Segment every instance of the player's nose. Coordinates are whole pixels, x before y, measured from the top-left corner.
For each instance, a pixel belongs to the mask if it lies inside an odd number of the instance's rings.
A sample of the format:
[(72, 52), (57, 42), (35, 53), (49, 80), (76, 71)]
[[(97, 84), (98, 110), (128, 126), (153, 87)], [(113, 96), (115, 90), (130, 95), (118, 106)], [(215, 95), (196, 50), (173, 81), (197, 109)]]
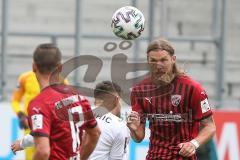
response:
[(154, 64), (157, 66), (155, 67), (159, 69), (163, 68), (163, 63), (160, 61), (158, 61)]

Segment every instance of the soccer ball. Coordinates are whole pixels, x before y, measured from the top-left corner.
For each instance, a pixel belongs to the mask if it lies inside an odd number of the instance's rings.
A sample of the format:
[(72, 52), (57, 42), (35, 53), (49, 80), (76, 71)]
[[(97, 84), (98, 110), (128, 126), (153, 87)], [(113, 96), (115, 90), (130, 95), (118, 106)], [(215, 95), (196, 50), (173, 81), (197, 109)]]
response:
[(140, 36), (143, 30), (144, 30), (144, 26), (145, 20), (144, 16), (141, 11), (134, 7), (130, 6), (126, 6), (119, 9), (113, 14), (111, 26), (114, 34), (117, 36), (126, 40), (131, 40), (135, 39)]

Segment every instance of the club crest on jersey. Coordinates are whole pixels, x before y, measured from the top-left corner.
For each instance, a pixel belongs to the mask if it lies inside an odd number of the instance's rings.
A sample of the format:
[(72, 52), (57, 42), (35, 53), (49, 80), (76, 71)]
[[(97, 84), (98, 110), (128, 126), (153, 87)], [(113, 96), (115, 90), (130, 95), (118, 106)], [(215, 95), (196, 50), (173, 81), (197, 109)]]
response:
[(181, 100), (181, 95), (172, 95), (171, 98), (172, 105), (176, 107), (180, 104)]

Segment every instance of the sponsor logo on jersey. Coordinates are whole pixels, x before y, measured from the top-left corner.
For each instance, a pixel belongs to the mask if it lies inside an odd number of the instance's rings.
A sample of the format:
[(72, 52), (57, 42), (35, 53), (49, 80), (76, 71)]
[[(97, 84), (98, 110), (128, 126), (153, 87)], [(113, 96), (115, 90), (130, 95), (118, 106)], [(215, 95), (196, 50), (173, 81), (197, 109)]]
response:
[(150, 101), (152, 101), (152, 97), (145, 97), (146, 100), (151, 104), (153, 103)]
[(172, 114), (174, 113), (164, 114), (147, 114), (147, 116), (148, 120), (154, 122), (152, 121), (167, 122), (192, 122), (192, 112), (190, 109), (188, 113), (178, 113)]

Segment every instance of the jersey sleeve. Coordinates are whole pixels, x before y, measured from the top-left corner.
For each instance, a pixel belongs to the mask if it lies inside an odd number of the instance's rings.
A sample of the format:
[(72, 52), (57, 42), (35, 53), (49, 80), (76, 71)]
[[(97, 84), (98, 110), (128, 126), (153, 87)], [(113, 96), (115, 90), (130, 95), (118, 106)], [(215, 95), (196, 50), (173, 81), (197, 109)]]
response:
[(44, 106), (42, 103), (40, 104), (34, 101), (31, 101), (28, 108), (28, 113), (29, 123), (31, 131), (31, 135), (34, 136), (40, 136), (49, 137), (50, 133), (51, 125), (51, 114), (50, 107), (48, 106)]
[(20, 75), (18, 79), (17, 85), (13, 92), (12, 96), (11, 103), (12, 108), (17, 115), (21, 110), (21, 100), (23, 96), (25, 91), (24, 88), (25, 81), (26, 77), (25, 75)]
[(193, 120), (197, 120), (198, 121), (206, 118), (212, 115), (212, 111), (208, 100), (208, 97), (204, 89), (199, 85), (198, 85), (195, 89), (193, 93), (192, 102), (193, 118)]
[(141, 122), (142, 123), (146, 124), (144, 123), (146, 123), (146, 119), (145, 112), (143, 108), (143, 104), (142, 102), (143, 98), (142, 97), (138, 91), (138, 89), (134, 88), (133, 89), (131, 93), (131, 102), (132, 110), (138, 112), (140, 116)]
[(89, 101), (83, 96), (78, 96), (80, 97), (81, 107), (82, 105), (83, 116), (84, 122), (82, 126), (83, 130), (85, 128), (93, 128), (97, 125), (97, 121), (96, 121), (92, 111), (91, 108)]

